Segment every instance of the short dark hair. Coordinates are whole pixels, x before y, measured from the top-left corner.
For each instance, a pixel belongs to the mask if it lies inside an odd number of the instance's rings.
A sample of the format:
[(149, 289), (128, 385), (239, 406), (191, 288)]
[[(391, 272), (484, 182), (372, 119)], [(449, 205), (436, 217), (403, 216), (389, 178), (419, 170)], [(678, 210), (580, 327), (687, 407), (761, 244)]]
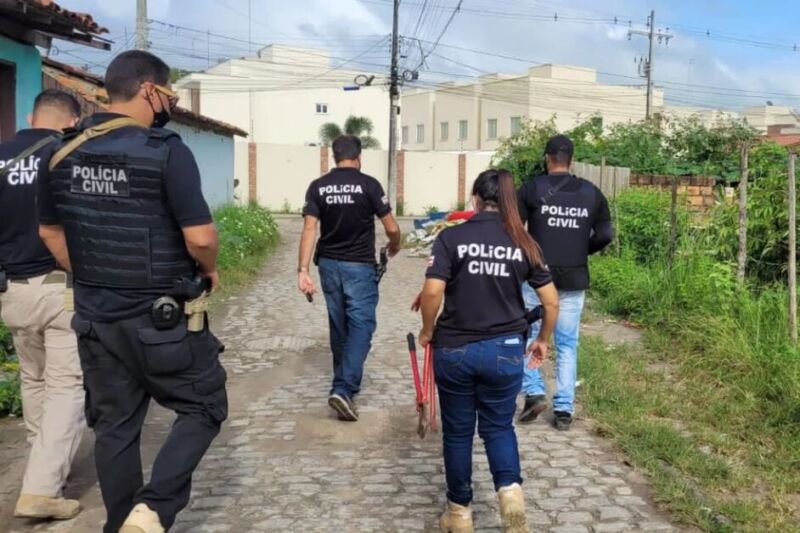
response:
[(338, 163), (344, 160), (352, 160), (356, 159), (360, 156), (362, 149), (362, 142), (357, 136), (351, 135), (342, 135), (334, 140), (332, 146), (335, 162)]
[(562, 151), (558, 151), (558, 152), (547, 154), (555, 164), (564, 165), (569, 165), (572, 161), (572, 154)]
[(574, 152), (574, 143), (565, 135), (555, 135), (548, 140), (545, 149), (545, 154), (549, 155), (555, 163), (564, 165), (571, 163)]
[(158, 57), (148, 52), (140, 50), (131, 50), (120, 53), (112, 60), (107, 69), (105, 79), (105, 86), (110, 100), (127, 102), (133, 98), (139, 90), (141, 84), (148, 81), (158, 85), (166, 85), (170, 79), (170, 70), (168, 65)]
[(43, 107), (53, 107), (76, 118), (81, 117), (81, 107), (77, 99), (71, 94), (61, 90), (53, 89), (48, 89), (41, 92), (36, 98), (34, 102), (33, 112), (36, 113)]

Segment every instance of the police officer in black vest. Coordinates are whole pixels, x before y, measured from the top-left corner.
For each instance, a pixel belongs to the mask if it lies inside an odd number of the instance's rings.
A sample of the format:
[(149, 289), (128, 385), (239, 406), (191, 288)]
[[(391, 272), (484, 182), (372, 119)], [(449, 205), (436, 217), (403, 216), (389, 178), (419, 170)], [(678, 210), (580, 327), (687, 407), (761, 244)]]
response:
[[(499, 503), (504, 533), (527, 533), (519, 453), (513, 422), (517, 397), (521, 387), (526, 349), (524, 338), (528, 328), (521, 286), (523, 282), (535, 289), (545, 309), (543, 324), (528, 350), (531, 366), (538, 366), (547, 355), (548, 343), (558, 312), (557, 294), (538, 245), (526, 232), (518, 214), (513, 178), (506, 170), (487, 170), (479, 175), (473, 187), (473, 203), (477, 213), (466, 223), (443, 231), (434, 243), (423, 291), (413, 306), (422, 310), (423, 326), (419, 338), (421, 345), (433, 344), (435, 375), (440, 397), (448, 506), (439, 523), (444, 531), (467, 533), (473, 531), (470, 503), (473, 495), (471, 485), (474, 431), (477, 423), (478, 432), (484, 442)], [(444, 310), (436, 318), (444, 299)]]
[[(559, 296), (559, 315), (554, 334), (556, 353), (556, 390), (553, 397), (554, 425), (558, 430), (568, 430), (572, 421), (577, 370), (577, 354), (580, 322), (586, 291), (589, 285), (588, 256), (605, 248), (613, 238), (611, 219), (607, 201), (602, 192), (589, 181), (576, 177), (569, 172), (574, 150), (573, 142), (565, 135), (556, 135), (548, 141), (545, 151), (545, 158), (548, 174), (530, 179), (524, 183), (518, 192), (520, 215), (527, 223), (529, 232), (540, 245), (550, 268)], [(546, 386), (538, 369), (527, 369), (523, 385), (525, 404), (520, 416), (520, 422), (530, 422), (547, 408)], [(526, 306), (532, 307), (538, 304), (536, 294), (526, 289)]]
[[(216, 265), (218, 242), (210, 211), (202, 195), (199, 171), (191, 151), (174, 132), (164, 129), (177, 99), (169, 87), (169, 67), (157, 57), (144, 51), (128, 51), (117, 56), (109, 65), (105, 80), (110, 102), (108, 110), (85, 119), (55, 147), (39, 180), (40, 235), (60, 264), (73, 273), (76, 314), (72, 324), (77, 333), (86, 391), (86, 419), (96, 433), (95, 458), (100, 486), (107, 513), (104, 532), (155, 533), (168, 529), (189, 500), (192, 474), (227, 416), (226, 374), (219, 361), (220, 343), (209, 330), (198, 297), (218, 284)], [(141, 430), (151, 398), (178, 415), (154, 463), (149, 483), (143, 483), (140, 449)]]

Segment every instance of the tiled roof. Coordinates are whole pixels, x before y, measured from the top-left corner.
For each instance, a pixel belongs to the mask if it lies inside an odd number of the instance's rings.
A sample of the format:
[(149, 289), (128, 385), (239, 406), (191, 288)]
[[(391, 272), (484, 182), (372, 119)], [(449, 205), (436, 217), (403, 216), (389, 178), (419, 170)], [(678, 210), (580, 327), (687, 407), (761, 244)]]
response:
[(90, 14), (71, 11), (64, 8), (52, 0), (18, 0), (24, 4), (49, 10), (57, 16), (70, 21), (75, 29), (88, 33), (97, 34), (101, 34), (108, 33), (108, 29), (99, 25)]
[[(74, 94), (86, 103), (92, 111), (105, 109), (108, 105), (108, 98), (104, 85), (103, 79), (86, 71), (43, 57), (43, 74), (57, 83), (58, 87)], [(183, 108), (178, 107), (172, 113), (173, 121), (205, 130), (210, 130), (230, 136), (247, 136), (246, 132), (230, 124), (198, 114)]]

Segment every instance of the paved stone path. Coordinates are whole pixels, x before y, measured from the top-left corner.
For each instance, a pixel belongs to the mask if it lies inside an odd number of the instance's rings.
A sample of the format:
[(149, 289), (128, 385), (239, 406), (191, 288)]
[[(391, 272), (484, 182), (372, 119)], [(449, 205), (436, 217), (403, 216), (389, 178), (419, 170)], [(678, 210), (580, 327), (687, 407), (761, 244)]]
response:
[[(266, 266), (263, 275), (247, 293), (230, 300), (215, 313), (212, 326), (228, 348), (222, 357), (229, 373), (230, 417), (195, 476), (192, 500), (172, 530), (178, 532), (398, 532), (437, 531), (436, 521), (445, 499), (440, 434), (434, 434), (422, 442), (415, 434), (416, 423), (405, 333), (419, 331), (419, 318), (407, 310), (422, 281), (424, 260), (402, 256), (392, 261), (382, 284), (379, 323), (359, 405), (362, 419), (356, 424), (338, 422), (325, 404), (330, 377), (325, 306), (320, 294), (311, 305), (295, 289), (296, 245), (300, 229), (299, 219), (280, 220), (283, 242)], [(628, 467), (624, 466), (608, 444), (592, 433), (584, 421), (578, 420), (568, 434), (555, 432), (544, 420), (518, 428), (531, 530), (557, 532), (678, 531), (650, 502), (645, 479)], [(12, 519), (11, 513), (24, 458), (21, 424), (13, 419), (0, 424), (0, 475), (0, 531), (99, 531), (103, 513), (91, 463), (90, 437), (86, 437), (73, 478), (72, 496), (80, 497), (86, 510), (72, 522), (45, 524)], [(477, 531), (500, 531), (496, 502), (482, 443), (475, 438), (475, 517)], [(155, 406), (146, 422), (143, 456), (148, 465), (168, 428), (172, 415)]]

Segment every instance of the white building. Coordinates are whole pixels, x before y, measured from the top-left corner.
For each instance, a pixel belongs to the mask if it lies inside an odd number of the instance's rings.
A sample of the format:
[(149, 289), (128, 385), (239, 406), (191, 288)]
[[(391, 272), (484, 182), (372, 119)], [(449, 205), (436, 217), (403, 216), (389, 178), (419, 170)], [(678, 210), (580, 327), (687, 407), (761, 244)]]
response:
[[(597, 82), (597, 74), (594, 69), (562, 65), (547, 65), (532, 67), (525, 76), (493, 74), (480, 77), (476, 83), (458, 84), (451, 82), (441, 84), (434, 90), (411, 90), (403, 93), (402, 102), (401, 139), (403, 149), (415, 151), (496, 150), (501, 139), (517, 133), (525, 119), (547, 120), (554, 116), (558, 130), (567, 130), (594, 114), (601, 114), (605, 126), (622, 122), (638, 121), (645, 118), (646, 92), (643, 87), (601, 84)], [(663, 92), (657, 89), (654, 93), (654, 110), (663, 106)]]
[(389, 99), (385, 88), (378, 84), (353, 91), (355, 77), (364, 72), (334, 69), (328, 52), (324, 50), (270, 45), (259, 51), (255, 57), (227, 60), (201, 73), (193, 73), (179, 80), (175, 86), (181, 98), (180, 105), (199, 113), (234, 125), (249, 133), (247, 141), (261, 143), (292, 145), (319, 145), (319, 129), (325, 122), (334, 122), (342, 126), (349, 115), (370, 117), (374, 126), (373, 134), (383, 148), (388, 145)]

